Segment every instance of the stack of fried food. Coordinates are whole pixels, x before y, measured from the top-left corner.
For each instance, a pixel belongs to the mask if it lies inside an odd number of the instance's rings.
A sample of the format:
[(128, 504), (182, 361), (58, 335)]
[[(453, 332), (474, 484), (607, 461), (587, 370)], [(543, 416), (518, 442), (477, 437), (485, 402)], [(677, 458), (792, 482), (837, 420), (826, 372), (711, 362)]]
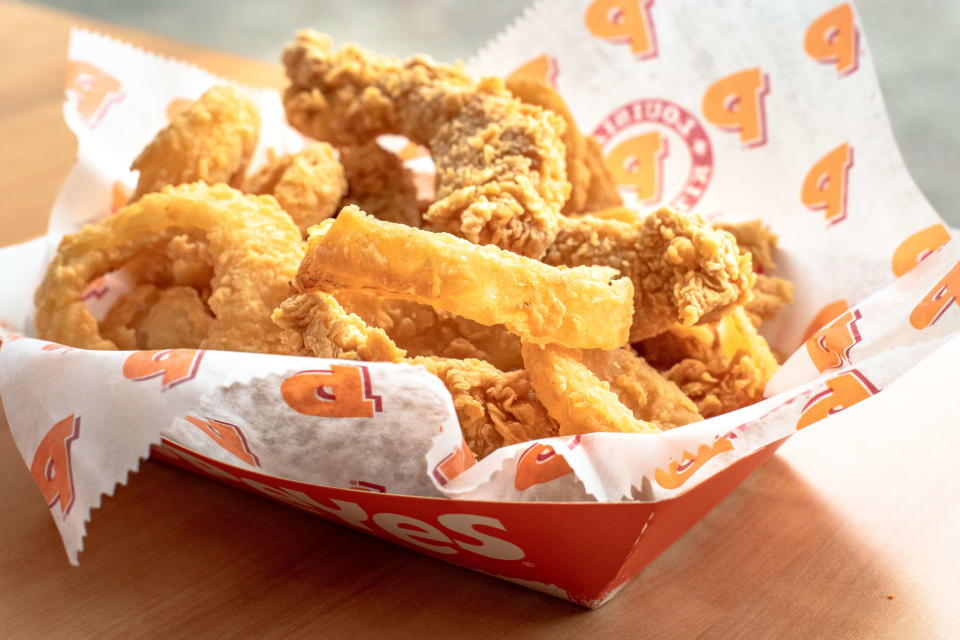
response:
[[(756, 328), (792, 299), (792, 284), (769, 275), (776, 238), (757, 223), (718, 227), (695, 215), (661, 209), (642, 217), (624, 208), (594, 139), (580, 133), (562, 99), (539, 80), (472, 79), (460, 66), (443, 66), (421, 56), (399, 61), (349, 46), (334, 52), (326, 38), (306, 30), (282, 56), (290, 83), (282, 97), (290, 124), (313, 140), (298, 153), (276, 157), (246, 175), (258, 139), (259, 115), (250, 100), (230, 87), (214, 87), (173, 119), (132, 163), (140, 178), (129, 204), (113, 216), (65, 237), (36, 295), (36, 326), (39, 337), (88, 349), (163, 349), (185, 347), (421, 364), (449, 388), (468, 446), (479, 458), (502, 446), (543, 437), (597, 432), (655, 433), (757, 402), (778, 362)], [(437, 168), (434, 201), (421, 202), (412, 177), (399, 158), (376, 143), (382, 134), (399, 134), (428, 149)], [(121, 269), (134, 284), (98, 323), (81, 300), (84, 288), (97, 277)]]

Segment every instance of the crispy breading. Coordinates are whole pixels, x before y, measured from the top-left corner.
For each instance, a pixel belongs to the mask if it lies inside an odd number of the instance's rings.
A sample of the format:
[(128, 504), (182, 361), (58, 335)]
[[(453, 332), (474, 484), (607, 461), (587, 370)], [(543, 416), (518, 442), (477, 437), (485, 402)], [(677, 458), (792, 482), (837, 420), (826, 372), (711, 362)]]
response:
[(549, 414), (559, 425), (559, 435), (572, 435), (599, 432), (658, 433), (662, 430), (652, 422), (637, 419), (631, 410), (621, 402), (609, 383), (598, 378), (583, 361), (582, 350), (568, 348), (553, 344), (542, 346), (523, 341), (522, 353), (527, 372), (534, 390)]
[(756, 326), (775, 317), (783, 306), (791, 304), (793, 300), (794, 284), (787, 280), (770, 274), (777, 266), (773, 258), (779, 237), (766, 228), (760, 219), (739, 223), (718, 223), (714, 227), (731, 233), (736, 239), (742, 251), (750, 252), (757, 277), (751, 297), (744, 305), (747, 315)]
[(122, 350), (147, 349), (198, 348), (210, 329), (213, 317), (196, 290), (191, 287), (177, 286), (161, 289), (151, 284), (143, 284), (124, 294), (116, 301), (100, 325), (101, 336), (111, 340)]
[(602, 265), (614, 268), (633, 282), (635, 310), (630, 335), (631, 342), (655, 336), (677, 323), (688, 326), (717, 315), (745, 301), (755, 279), (749, 255), (740, 252), (733, 237), (725, 232), (714, 230), (699, 215), (678, 213), (666, 208), (661, 208), (635, 224), (586, 216), (564, 218), (560, 232), (544, 258), (546, 264), (571, 266), (586, 265)]
[(758, 332), (742, 308), (738, 307), (718, 321), (695, 327), (673, 327), (668, 332), (638, 344), (639, 351), (649, 363), (665, 372), (666, 377), (677, 384), (684, 393), (696, 402), (701, 414), (707, 418), (752, 404), (762, 399), (764, 386), (779, 366), (766, 341)]
[(281, 207), (295, 222), (305, 237), (308, 228), (334, 215), (341, 199), (348, 189), (344, 170), (333, 147), (326, 143), (311, 143), (297, 153), (271, 158), (270, 162), (250, 177), (245, 184), (245, 191), (260, 195), (270, 194), (276, 198)]
[(332, 53), (330, 40), (310, 30), (298, 32), (296, 41), (285, 49), (283, 59), (290, 84), (284, 92), (284, 104), (289, 122), (301, 132), (342, 147), (363, 144), (384, 133), (400, 134), (429, 149), (437, 169), (437, 196), (424, 218), (431, 229), (453, 233), (478, 244), (494, 244), (524, 255), (539, 258), (555, 236), (560, 217), (559, 211), (569, 194), (570, 186), (566, 179), (563, 119), (548, 110), (522, 102), (511, 95), (499, 78), (487, 78), (477, 81), (467, 75), (461, 65), (441, 65), (419, 55), (403, 61), (371, 54), (352, 45)]
[(616, 270), (603, 267), (558, 268), (491, 246), (478, 246), (448, 234), (430, 232), (377, 220), (353, 207), (345, 207), (335, 219), (316, 227), (309, 239), (307, 252), (295, 280), (300, 291), (358, 289), (379, 293), (383, 296), (420, 302), (489, 326), (503, 324), (513, 333), (537, 343), (553, 342), (586, 348), (616, 348), (626, 342), (633, 311), (631, 282), (625, 278), (615, 279)]
[(406, 352), (394, 344), (382, 329), (369, 326), (357, 315), (346, 312), (333, 296), (320, 292), (293, 295), (283, 302), (272, 315), (272, 320), (281, 328), (287, 330), (283, 333), (288, 353), (296, 355), (310, 355), (318, 357), (352, 360), (398, 362), (404, 358)]
[(751, 290), (751, 297), (744, 305), (745, 311), (753, 324), (757, 326), (776, 317), (783, 307), (793, 302), (794, 284), (783, 278), (762, 274), (757, 274), (756, 282)]
[(474, 359), (456, 359), (432, 357), (420, 357), (409, 360), (414, 364), (420, 364), (443, 381), (451, 395), (467, 445), (479, 459), (502, 446), (558, 435), (558, 428), (534, 393), (527, 372), (522, 370), (503, 372), (487, 362)]
[(412, 356), (439, 356), (449, 358), (471, 358), (487, 361), (503, 371), (509, 371), (523, 367), (520, 351), (520, 339), (506, 330), (502, 325), (486, 326), (452, 314), (436, 310), (429, 306), (410, 301), (384, 298), (368, 292), (356, 290), (337, 291), (335, 296), (347, 312), (356, 314), (370, 325), (382, 328), (393, 341)]
[(132, 203), (148, 193), (159, 191), (166, 186), (202, 181), (211, 184), (223, 182), (238, 187), (242, 184), (244, 173), (258, 141), (260, 122), (259, 114), (253, 102), (234, 87), (218, 86), (212, 88), (173, 118), (169, 125), (160, 131), (132, 163), (131, 169), (140, 172), (137, 187), (131, 198)]
[(402, 160), (396, 155), (384, 149), (375, 140), (359, 146), (343, 148), (341, 152), (341, 161), (345, 169), (348, 189), (341, 202), (340, 207), (352, 204), (378, 219), (402, 224), (420, 228), (422, 221), (421, 209), (426, 208), (417, 200), (417, 190), (411, 171), (404, 167)]

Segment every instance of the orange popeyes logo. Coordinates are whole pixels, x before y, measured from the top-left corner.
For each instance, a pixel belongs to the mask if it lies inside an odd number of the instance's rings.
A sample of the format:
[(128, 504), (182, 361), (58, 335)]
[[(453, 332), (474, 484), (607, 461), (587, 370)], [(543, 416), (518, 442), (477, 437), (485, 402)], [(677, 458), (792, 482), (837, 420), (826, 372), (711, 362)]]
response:
[(212, 439), (225, 450), (241, 460), (252, 466), (260, 466), (258, 457), (251, 451), (247, 441), (240, 428), (233, 424), (224, 421), (213, 419), (203, 419), (188, 415), (184, 419), (189, 423), (196, 427)]
[(819, 62), (829, 64), (835, 63), (838, 75), (843, 76), (851, 73), (858, 68), (858, 46), (859, 34), (854, 22), (853, 9), (849, 3), (844, 3), (824, 13), (812, 22), (806, 32), (803, 45), (805, 51), (810, 57)]
[(507, 77), (508, 82), (519, 77), (526, 76), (536, 77), (546, 82), (551, 86), (555, 88), (559, 70), (555, 58), (547, 54), (542, 54), (529, 60), (512, 71)]
[(34, 455), (30, 468), (30, 473), (39, 487), (49, 508), (59, 503), (62, 518), (66, 518), (75, 501), (75, 494), (71, 464), (71, 445), (79, 437), (80, 425), (80, 417), (72, 414), (54, 425), (43, 438)]
[(960, 294), (960, 261), (951, 268), (951, 269), (914, 308), (909, 317), (910, 325), (919, 331), (925, 329), (936, 323), (940, 318), (957, 300), (958, 294)]
[[(535, 485), (545, 483), (574, 472), (565, 457), (557, 453), (552, 446), (540, 443), (536, 443), (524, 451), (519, 458), (515, 474), (514, 485), (518, 491), (523, 491)], [(575, 448), (579, 443), (581, 437), (577, 436), (567, 445), (569, 449)]]
[(94, 66), (86, 62), (74, 60), (68, 60), (66, 70), (65, 89), (69, 103), (73, 104), (76, 111), (90, 127), (95, 127), (112, 105), (123, 100), (124, 96), (121, 91), (122, 85), (118, 80)]
[(382, 411), (382, 396), (372, 394), (371, 382), (368, 368), (362, 365), (350, 366), (332, 364), (329, 370), (313, 370), (303, 371), (285, 379), (281, 384), (281, 394), (285, 402), (295, 411), (305, 415), (336, 418), (372, 418), (375, 412)]
[(656, 202), (660, 200), (662, 190), (663, 160), (667, 153), (667, 142), (658, 131), (650, 131), (627, 139), (617, 145), (606, 155), (604, 162), (611, 176), (619, 186), (635, 190), (637, 199), (643, 203)]
[(813, 165), (804, 179), (801, 192), (801, 202), (812, 210), (824, 210), (828, 225), (835, 224), (845, 219), (847, 214), (848, 172), (853, 163), (853, 148), (846, 142), (831, 151)]
[(897, 248), (892, 256), (891, 267), (894, 275), (898, 277), (903, 275), (909, 271), (936, 250), (945, 244), (951, 237), (946, 227), (942, 224), (938, 223), (917, 232), (907, 237)]
[(592, 35), (610, 42), (629, 45), (631, 52), (643, 60), (657, 55), (657, 43), (650, 12), (654, 0), (594, 0), (587, 9), (584, 18), (587, 29)]
[(816, 422), (841, 411), (873, 395), (879, 393), (879, 389), (874, 385), (859, 371), (854, 368), (846, 372), (829, 379), (825, 383), (827, 388), (811, 398), (803, 408), (796, 426), (797, 431)]
[(822, 329), (806, 341), (806, 349), (813, 363), (820, 373), (829, 368), (839, 368), (845, 363), (852, 363), (849, 356), (851, 348), (863, 340), (856, 323), (862, 318), (859, 310), (853, 309), (843, 314), (827, 326)]
[(735, 433), (731, 432), (717, 438), (712, 444), (703, 443), (699, 445), (696, 455), (685, 449), (680, 460), (670, 460), (666, 470), (659, 468), (655, 470), (654, 479), (660, 486), (666, 489), (676, 489), (683, 485), (695, 472), (715, 456), (726, 451), (734, 450), (732, 440), (737, 438)]
[(468, 468), (476, 464), (476, 457), (470, 449), (466, 442), (462, 439), (460, 444), (456, 450), (449, 454), (438, 463), (433, 471), (434, 477), (440, 485), (445, 485), (456, 477)]
[(702, 101), (702, 110), (706, 120), (726, 131), (739, 132), (741, 144), (746, 147), (762, 146), (766, 141), (766, 131), (764, 99), (769, 90), (768, 76), (759, 67), (755, 67), (736, 72), (713, 83), (705, 92)]
[(166, 391), (175, 386), (193, 379), (197, 374), (201, 360), (206, 351), (193, 349), (168, 349), (149, 351), (137, 351), (130, 354), (125, 361), (123, 367), (123, 375), (126, 379), (138, 382), (161, 377), (161, 391)]
[(827, 304), (818, 311), (808, 325), (803, 335), (803, 342), (807, 341), (830, 321), (837, 316), (847, 310), (849, 306), (846, 300), (840, 299)]

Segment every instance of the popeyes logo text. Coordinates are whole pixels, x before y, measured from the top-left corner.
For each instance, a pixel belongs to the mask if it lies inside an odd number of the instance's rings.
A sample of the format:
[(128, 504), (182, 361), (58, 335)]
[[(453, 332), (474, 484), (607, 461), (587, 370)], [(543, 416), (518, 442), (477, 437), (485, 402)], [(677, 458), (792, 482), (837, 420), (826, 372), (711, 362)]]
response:
[(799, 430), (877, 394), (879, 390), (863, 373), (856, 369), (852, 369), (825, 381), (825, 389), (811, 397), (804, 407), (795, 428)]
[(451, 556), (464, 552), (497, 560), (514, 561), (523, 559), (526, 555), (523, 549), (499, 536), (508, 532), (501, 521), (495, 517), (455, 512), (436, 515), (428, 521), (403, 514), (383, 511), (374, 512), (353, 501), (311, 495), (291, 486), (284, 486), (281, 480), (257, 474), (235, 473), (219, 465), (165, 442), (164, 454), (170, 455), (206, 475), (233, 485), (242, 487), (294, 507), (380, 537), (393, 538), (404, 544), (443, 556)]
[(592, 133), (602, 146), (605, 164), (613, 178), (626, 196), (633, 196), (638, 204), (653, 205), (666, 201), (674, 208), (689, 210), (701, 199), (711, 179), (713, 167), (713, 153), (710, 141), (704, 128), (694, 115), (676, 103), (658, 98), (645, 98), (622, 105), (604, 118)]
[(853, 9), (849, 3), (844, 3), (826, 12), (813, 21), (806, 31), (803, 44), (805, 52), (812, 58), (821, 63), (834, 65), (839, 76), (849, 75), (858, 68), (859, 34), (854, 21)]
[(205, 351), (193, 349), (168, 349), (149, 351), (137, 351), (128, 356), (123, 365), (123, 374), (126, 379), (138, 382), (160, 378), (161, 391), (167, 391), (173, 387), (195, 378)]
[(197, 428), (209, 437), (221, 447), (239, 459), (252, 466), (261, 466), (258, 457), (252, 452), (242, 431), (238, 426), (224, 421), (210, 418), (205, 419), (187, 415), (184, 419), (190, 424)]
[(927, 294), (913, 309), (909, 317), (910, 324), (914, 329), (923, 330), (933, 325), (957, 302), (960, 295), (960, 262), (958, 262)]
[(641, 59), (651, 58), (657, 56), (657, 41), (650, 13), (654, 0), (593, 0), (587, 9), (584, 18), (587, 30), (594, 36), (614, 44), (627, 45), (631, 53)]
[(68, 100), (74, 107), (79, 116), (92, 128), (96, 126), (112, 105), (123, 100), (122, 86), (118, 80), (94, 66), (86, 62), (68, 59), (65, 83), (65, 89)]
[(68, 516), (76, 497), (73, 479), (71, 459), (71, 445), (80, 436), (80, 417), (72, 414), (58, 422), (46, 433), (36, 451), (30, 467), (30, 474), (39, 487), (49, 508), (59, 505), (60, 512), (64, 519)]
[(847, 218), (847, 208), (849, 171), (853, 164), (853, 147), (845, 142), (832, 150), (816, 162), (808, 171), (803, 182), (801, 192), (801, 201), (808, 208), (815, 211), (823, 210), (828, 225), (833, 225)]
[(820, 330), (807, 340), (805, 344), (809, 357), (820, 373), (829, 368), (840, 368), (846, 363), (851, 364), (850, 352), (853, 347), (863, 340), (857, 324), (861, 318), (861, 313), (857, 308), (844, 313), (828, 325)]
[(295, 411), (304, 415), (334, 418), (372, 418), (376, 412), (382, 411), (382, 397), (373, 393), (369, 369), (362, 365), (342, 365), (332, 364), (329, 370), (309, 370), (300, 372), (285, 379), (281, 385), (281, 394), (287, 405)]
[(654, 478), (661, 487), (668, 489), (677, 489), (689, 480), (697, 470), (704, 466), (709, 460), (723, 452), (734, 450), (733, 442), (738, 436), (733, 431), (716, 438), (713, 443), (704, 443), (699, 445), (695, 454), (684, 450), (680, 460), (670, 460), (666, 470), (659, 468), (655, 469)]
[(708, 87), (702, 98), (702, 108), (705, 119), (722, 130), (738, 134), (742, 147), (755, 147), (763, 145), (766, 141), (766, 122), (764, 104), (765, 97), (769, 90), (769, 78), (760, 68), (756, 67), (743, 70), (721, 78)]

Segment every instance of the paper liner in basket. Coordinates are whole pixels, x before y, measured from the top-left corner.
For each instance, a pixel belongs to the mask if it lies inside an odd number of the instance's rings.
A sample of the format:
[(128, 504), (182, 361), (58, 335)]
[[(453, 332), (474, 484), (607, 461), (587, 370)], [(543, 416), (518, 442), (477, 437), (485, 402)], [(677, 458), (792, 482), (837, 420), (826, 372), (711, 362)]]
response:
[[(787, 354), (801, 344), (806, 329), (831, 320), (829, 309), (842, 315), (803, 344), (769, 383), (767, 400), (748, 408), (657, 435), (593, 434), (503, 447), (475, 465), (465, 449), (450, 399), (439, 381), (420, 367), (191, 350), (148, 352), (89, 352), (8, 334), (0, 351), (0, 392), (17, 445), (48, 501), (71, 560), (75, 563), (90, 512), (162, 437), (213, 460), (291, 482), (417, 496), (512, 502), (655, 502), (681, 495), (773, 442), (881, 391), (960, 330), (960, 312), (952, 307), (960, 286), (960, 251), (945, 229), (909, 178), (894, 144), (858, 21), (849, 3), (807, 2), (786, 6), (759, 2), (658, 4), (594, 1), (536, 4), (470, 63), (482, 74), (535, 73), (558, 86), (583, 130), (594, 133), (627, 199), (645, 208), (669, 202), (719, 221), (761, 218), (780, 237), (782, 274), (796, 283), (797, 301), (765, 330), (774, 347)], [(31, 334), (32, 293), (61, 234), (109, 214), (133, 187), (128, 163), (167, 120), (170, 105), (196, 96), (220, 80), (198, 69), (86, 32), (72, 32), (65, 119), (78, 138), (78, 158), (55, 204), (48, 237), (0, 251), (0, 275), (6, 295), (0, 302), (0, 316), (23, 335)], [(284, 153), (302, 143), (285, 125), (277, 93), (249, 90), (264, 120), (258, 158), (270, 147)], [(102, 315), (124, 283), (109, 277), (90, 290), (91, 308)], [(301, 407), (284, 393), (285, 385), (314, 385), (317, 406)]]

